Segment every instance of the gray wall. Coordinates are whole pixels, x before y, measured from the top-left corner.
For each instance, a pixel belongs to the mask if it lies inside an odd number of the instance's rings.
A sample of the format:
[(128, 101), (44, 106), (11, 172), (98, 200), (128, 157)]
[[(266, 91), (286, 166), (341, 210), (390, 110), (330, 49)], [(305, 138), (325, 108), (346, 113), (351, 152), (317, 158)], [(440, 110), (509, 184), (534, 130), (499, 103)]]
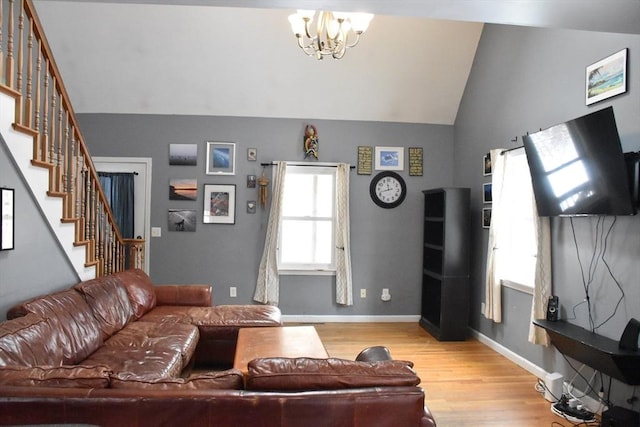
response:
[[(574, 373), (555, 350), (533, 345), (527, 342), (531, 296), (512, 289), (503, 289), (504, 322), (500, 325), (487, 320), (480, 314), (480, 304), (484, 299), (484, 279), (488, 232), (480, 227), (482, 202), (481, 185), (490, 179), (483, 176), (480, 167), (482, 156), (492, 148), (511, 148), (522, 144), (521, 135), (613, 105), (624, 151), (638, 151), (640, 147), (640, 98), (636, 89), (640, 86), (637, 57), (640, 53), (640, 36), (486, 25), (479, 46), (455, 126), (455, 185), (472, 187), (472, 204), (473, 230), (472, 295), (472, 327), (550, 372), (558, 371), (569, 377)], [(615, 314), (597, 333), (618, 340), (629, 318), (640, 318), (640, 264), (637, 259), (640, 252), (640, 216), (618, 218), (608, 243), (605, 257), (621, 287), (622, 292), (607, 272), (603, 260), (599, 261), (589, 294), (596, 325), (602, 323), (611, 315)], [(581, 272), (573, 239), (570, 218), (553, 218), (552, 224), (553, 280), (554, 293), (559, 296), (563, 318), (572, 318), (574, 305), (576, 318), (570, 321), (584, 327), (589, 327), (586, 305), (580, 304), (585, 298)], [(629, 89), (627, 93), (587, 107), (584, 98), (585, 67), (623, 48), (629, 48)], [(573, 221), (585, 277), (593, 255), (597, 218), (578, 218)], [(614, 392), (632, 394), (628, 387), (614, 386)], [(623, 291), (625, 296), (616, 312), (615, 307)], [(609, 217), (605, 220), (608, 228), (614, 218)]]
[(47, 222), (40, 213), (37, 203), (32, 197), (31, 191), (25, 184), (4, 142), (0, 136), (0, 187), (15, 188), (15, 250), (0, 251), (0, 319), (6, 319), (6, 311), (15, 304), (31, 297), (69, 287), (77, 282), (78, 278), (50, 229)]
[[(140, 156), (153, 158), (153, 181), (151, 203), (151, 225), (162, 227), (162, 238), (151, 238), (150, 274), (157, 283), (213, 283), (215, 303), (251, 304), (263, 245), (268, 210), (246, 214), (246, 200), (257, 200), (257, 189), (246, 189), (246, 174), (262, 174), (260, 163), (276, 160), (303, 160), (302, 137), (305, 123), (315, 123), (319, 132), (320, 161), (357, 163), (357, 146), (424, 146), (424, 177), (409, 177), (406, 168), (401, 174), (408, 185), (408, 197), (400, 207), (388, 211), (374, 205), (369, 196), (369, 186), (372, 176), (351, 172), (351, 222), (354, 304), (351, 308), (335, 305), (334, 278), (327, 276), (281, 276), (280, 307), (285, 315), (416, 315), (420, 312), (419, 302), (421, 273), (422, 206), (421, 189), (452, 185), (453, 128), (449, 126), (361, 122), (214, 117), (82, 114), (77, 116), (93, 156)], [(236, 184), (236, 225), (202, 224), (203, 184)], [(236, 142), (236, 174), (232, 176), (205, 175), (206, 141)], [(171, 208), (195, 209), (198, 217), (197, 231), (192, 233), (167, 230), (167, 210)], [(170, 143), (198, 143), (198, 166), (168, 166), (168, 153)], [(168, 200), (169, 178), (198, 178), (198, 202)], [(258, 148), (258, 162), (246, 161), (246, 150), (251, 147)], [(382, 288), (390, 288), (392, 299), (389, 303), (380, 300)], [(237, 286), (238, 297), (233, 299), (228, 296), (230, 286)], [(367, 288), (367, 299), (359, 299), (359, 288)]]

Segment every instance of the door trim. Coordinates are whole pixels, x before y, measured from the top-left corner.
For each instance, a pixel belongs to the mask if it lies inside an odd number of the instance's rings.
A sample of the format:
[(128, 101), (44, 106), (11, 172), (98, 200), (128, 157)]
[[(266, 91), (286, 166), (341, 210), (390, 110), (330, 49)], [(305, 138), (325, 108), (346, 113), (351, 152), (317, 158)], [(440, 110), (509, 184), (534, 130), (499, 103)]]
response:
[[(97, 171), (101, 168), (95, 165), (99, 165), (107, 168), (119, 166), (117, 172), (137, 172), (141, 175), (144, 175), (144, 188), (141, 193), (144, 198), (144, 221), (142, 237), (145, 239), (145, 251), (144, 270), (149, 273), (150, 252), (151, 224), (150, 216), (151, 212), (152, 166), (152, 158), (136, 157), (104, 157), (94, 156), (92, 160)], [(137, 200), (140, 196), (140, 192), (136, 190), (135, 197)], [(107, 170), (103, 169), (102, 171), (109, 172), (115, 172), (115, 170)], [(139, 166), (133, 170), (134, 165)]]

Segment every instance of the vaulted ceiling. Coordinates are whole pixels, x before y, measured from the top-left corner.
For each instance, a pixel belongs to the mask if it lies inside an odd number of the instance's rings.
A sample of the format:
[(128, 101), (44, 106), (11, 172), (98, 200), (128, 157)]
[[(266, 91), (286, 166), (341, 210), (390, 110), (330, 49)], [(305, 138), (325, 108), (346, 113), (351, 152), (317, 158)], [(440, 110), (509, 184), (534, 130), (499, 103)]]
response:
[[(175, 114), (356, 120), (445, 124), (454, 123), (484, 23), (492, 23), (640, 34), (640, 0), (616, 0), (614, 8), (608, 0), (387, 0), (309, 1), (277, 0), (193, 0), (85, 1), (33, 0), (36, 7), (76, 113)], [(289, 28), (287, 18), (296, 8), (374, 12), (376, 16), (358, 46), (348, 51), (343, 59), (318, 61), (303, 54)]]

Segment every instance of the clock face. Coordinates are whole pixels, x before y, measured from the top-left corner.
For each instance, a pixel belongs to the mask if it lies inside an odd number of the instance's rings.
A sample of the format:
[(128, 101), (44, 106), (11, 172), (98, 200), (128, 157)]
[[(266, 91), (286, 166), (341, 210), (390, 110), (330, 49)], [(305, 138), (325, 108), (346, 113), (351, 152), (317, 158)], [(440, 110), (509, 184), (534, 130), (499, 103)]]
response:
[(394, 172), (386, 171), (380, 173), (373, 178), (370, 185), (370, 194), (374, 203), (383, 208), (393, 208), (399, 206), (403, 201), (406, 195), (406, 186), (404, 181), (401, 176)]

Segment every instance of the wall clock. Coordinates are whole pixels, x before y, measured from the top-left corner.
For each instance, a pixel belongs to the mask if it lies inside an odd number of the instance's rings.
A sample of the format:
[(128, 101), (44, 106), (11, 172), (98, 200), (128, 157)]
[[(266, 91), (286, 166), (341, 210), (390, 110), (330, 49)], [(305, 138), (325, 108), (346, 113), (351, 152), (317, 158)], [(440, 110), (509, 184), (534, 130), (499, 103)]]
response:
[(375, 204), (383, 208), (394, 208), (398, 206), (404, 201), (406, 194), (406, 185), (404, 179), (397, 173), (390, 171), (384, 171), (377, 174), (372, 180), (370, 184), (370, 195)]

